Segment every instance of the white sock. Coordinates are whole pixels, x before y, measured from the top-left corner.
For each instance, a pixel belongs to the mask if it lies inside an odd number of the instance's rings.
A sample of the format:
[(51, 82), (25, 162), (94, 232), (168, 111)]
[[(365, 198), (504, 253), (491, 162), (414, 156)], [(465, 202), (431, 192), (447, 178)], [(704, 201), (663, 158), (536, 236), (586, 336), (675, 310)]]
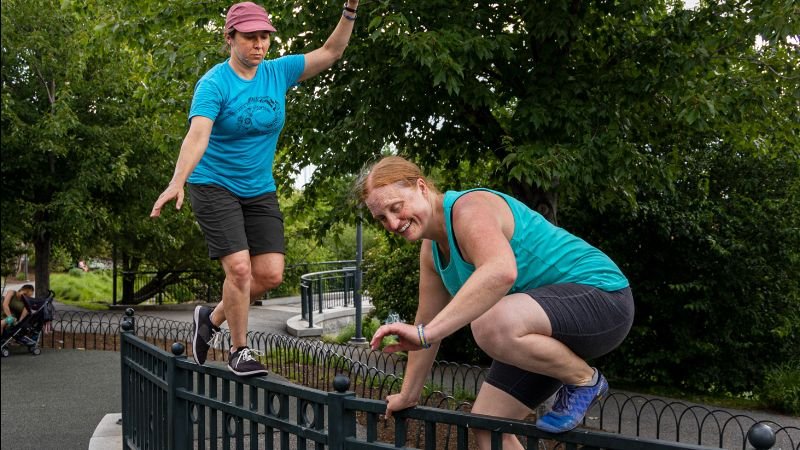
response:
[(599, 380), (599, 373), (597, 369), (593, 367), (593, 375), (591, 379), (587, 382), (585, 383), (576, 384), (576, 386), (592, 386), (596, 385)]

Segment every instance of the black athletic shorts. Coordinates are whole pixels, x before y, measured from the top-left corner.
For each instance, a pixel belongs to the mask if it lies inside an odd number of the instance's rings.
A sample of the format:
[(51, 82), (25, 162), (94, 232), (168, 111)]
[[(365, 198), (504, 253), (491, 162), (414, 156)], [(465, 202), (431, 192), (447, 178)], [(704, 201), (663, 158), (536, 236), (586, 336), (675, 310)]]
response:
[(250, 256), (266, 253), (285, 253), (283, 218), (275, 192), (269, 192), (253, 198), (241, 198), (221, 186), (212, 185), (188, 184), (191, 204), (196, 220), (204, 233), (210, 258), (217, 259), (242, 250), (249, 250)]
[[(543, 308), (550, 320), (552, 329), (552, 337), (563, 343), (581, 358), (588, 359), (596, 358), (608, 353), (621, 344), (631, 328), (634, 317), (634, 302), (630, 288), (608, 292), (589, 286), (577, 284), (559, 284), (540, 287), (526, 293)], [(562, 386), (559, 380), (543, 375), (526, 371), (498, 361), (493, 361), (486, 382), (509, 394), (533, 410)]]

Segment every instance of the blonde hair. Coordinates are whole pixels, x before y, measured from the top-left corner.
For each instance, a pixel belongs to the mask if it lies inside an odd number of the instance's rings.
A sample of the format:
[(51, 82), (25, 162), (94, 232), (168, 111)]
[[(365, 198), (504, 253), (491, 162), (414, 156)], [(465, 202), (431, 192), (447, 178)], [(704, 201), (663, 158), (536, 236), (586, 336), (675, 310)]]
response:
[(369, 195), (372, 190), (385, 186), (400, 182), (409, 187), (415, 187), (418, 179), (422, 179), (433, 193), (440, 194), (434, 183), (424, 175), (418, 166), (402, 157), (396, 156), (386, 156), (374, 163), (368, 165), (364, 167), (354, 183), (353, 188), (353, 194), (359, 203), (363, 203)]

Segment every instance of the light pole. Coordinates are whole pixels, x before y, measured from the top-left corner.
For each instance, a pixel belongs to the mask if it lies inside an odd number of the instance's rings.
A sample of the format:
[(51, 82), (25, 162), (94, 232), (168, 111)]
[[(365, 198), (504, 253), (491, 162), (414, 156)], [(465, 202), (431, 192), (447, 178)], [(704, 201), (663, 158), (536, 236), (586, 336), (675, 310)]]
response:
[(356, 345), (365, 345), (366, 341), (362, 333), (362, 299), (361, 294), (362, 272), (362, 253), (363, 249), (362, 240), (362, 209), (359, 207), (356, 226), (356, 262), (354, 282), (354, 293), (353, 297), (355, 309), (355, 336), (351, 338), (350, 343)]

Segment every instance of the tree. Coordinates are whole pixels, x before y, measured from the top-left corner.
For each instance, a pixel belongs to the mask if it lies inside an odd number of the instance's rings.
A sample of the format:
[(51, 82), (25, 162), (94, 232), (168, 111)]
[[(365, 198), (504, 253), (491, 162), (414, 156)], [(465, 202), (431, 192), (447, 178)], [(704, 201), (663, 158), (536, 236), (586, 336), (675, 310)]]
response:
[[(720, 123), (750, 142), (757, 135), (766, 140), (758, 151), (777, 153), (796, 140), (787, 117), (777, 120), (771, 114), (785, 114), (792, 94), (772, 95), (796, 65), (797, 42), (784, 40), (797, 32), (797, 6), (789, 2), (726, 2), (706, 4), (695, 12), (681, 9), (680, 2), (501, 2), (458, 8), (445, 0), (424, 2), (368, 2), (359, 7), (359, 24), (342, 63), (296, 92), (289, 114), (296, 119), (287, 123), (281, 162), (286, 172), (311, 163), (318, 168), (308, 192), (312, 197), (330, 191), (329, 179), (353, 173), (389, 145), (429, 167), (439, 167), (452, 172), (464, 162), (482, 168), (499, 185), (511, 191), (556, 221), (559, 197), (571, 198), (588, 191), (598, 209), (617, 201), (635, 205), (636, 187), (642, 184), (668, 189), (681, 163), (682, 151), (700, 148), (717, 137)], [(302, 14), (292, 14), (292, 4), (274, 10), (282, 35), (302, 35), (281, 48), (288, 52), (303, 52), (322, 44), (335, 6), (302, 8)], [(740, 110), (743, 96), (759, 104), (759, 109)], [(463, 179), (453, 172), (450, 187), (460, 187)], [(759, 33), (769, 44), (759, 49), (754, 44)], [(745, 82), (752, 73), (760, 74), (756, 83)]]
[(27, 231), (35, 247), (37, 288), (40, 293), (49, 290), (48, 261), (53, 236), (81, 235), (80, 229), (92, 228), (103, 219), (104, 211), (90, 208), (85, 188), (98, 182), (97, 178), (81, 170), (80, 150), (75, 148), (75, 136), (80, 132), (80, 123), (74, 108), (80, 87), (75, 84), (84, 73), (88, 60), (82, 50), (86, 37), (80, 30), (75, 17), (68, 14), (52, 14), (50, 2), (35, 2), (10, 1), (2, 3), (2, 123), (3, 222)]
[(37, 292), (49, 291), (49, 253), (55, 242), (76, 254), (100, 240), (116, 245), (131, 269), (147, 254), (151, 262), (168, 261), (178, 266), (204, 250), (199, 232), (187, 210), (155, 224), (147, 218), (151, 205), (163, 186), (160, 174), (153, 168), (164, 164), (163, 148), (177, 149), (176, 117), (159, 115), (159, 92), (154, 92), (147, 75), (152, 68), (150, 56), (126, 45), (108, 45), (108, 34), (114, 31), (103, 27), (102, 15), (107, 13), (106, 5), (87, 1), (62, 3), (54, 9), (52, 2), (11, 0), (2, 3), (2, 174), (3, 254), (7, 254), (6, 229), (19, 230), (17, 237), (35, 246)]
[[(342, 63), (298, 91), (289, 113), (303, 117), (287, 124), (282, 163), (286, 172), (311, 163), (318, 168), (305, 200), (332, 196), (341, 177), (355, 173), (362, 164), (390, 147), (420, 162), (429, 171), (438, 169), (448, 189), (475, 185), (474, 173), (482, 169), (487, 185), (510, 191), (556, 222), (561, 203), (571, 215), (563, 223), (574, 224), (630, 271), (642, 306), (624, 361), (642, 362), (640, 378), (678, 383), (676, 370), (702, 360), (708, 367), (683, 382), (693, 389), (706, 385), (713, 374), (730, 374), (714, 388), (739, 392), (751, 388), (770, 363), (767, 357), (749, 350), (770, 348), (787, 359), (797, 342), (796, 316), (798, 288), (790, 274), (797, 272), (797, 177), (800, 112), (799, 59), (800, 7), (794, 2), (766, 1), (703, 2), (694, 10), (685, 10), (680, 2), (500, 2), (455, 9), (446, 1), (413, 2), (397, 1), (361, 4), (358, 29)], [(276, 12), (285, 33), (313, 30), (288, 43), (287, 51), (304, 51), (321, 43), (330, 8), (312, 8), (292, 17), (287, 7)], [(770, 317), (788, 317), (771, 324), (758, 320), (745, 332), (749, 306)], [(691, 333), (718, 325), (722, 337)], [(770, 235), (756, 232), (761, 221), (769, 221)], [(747, 274), (745, 261), (757, 261), (760, 269)], [(732, 321), (723, 321), (732, 304), (739, 308)], [(724, 357), (736, 351), (734, 361), (747, 364), (726, 364)], [(678, 328), (660, 317), (686, 321)], [(664, 336), (676, 330), (683, 334), (664, 340)], [(746, 177), (779, 181), (758, 183)], [(781, 211), (781, 220), (770, 219)]]

